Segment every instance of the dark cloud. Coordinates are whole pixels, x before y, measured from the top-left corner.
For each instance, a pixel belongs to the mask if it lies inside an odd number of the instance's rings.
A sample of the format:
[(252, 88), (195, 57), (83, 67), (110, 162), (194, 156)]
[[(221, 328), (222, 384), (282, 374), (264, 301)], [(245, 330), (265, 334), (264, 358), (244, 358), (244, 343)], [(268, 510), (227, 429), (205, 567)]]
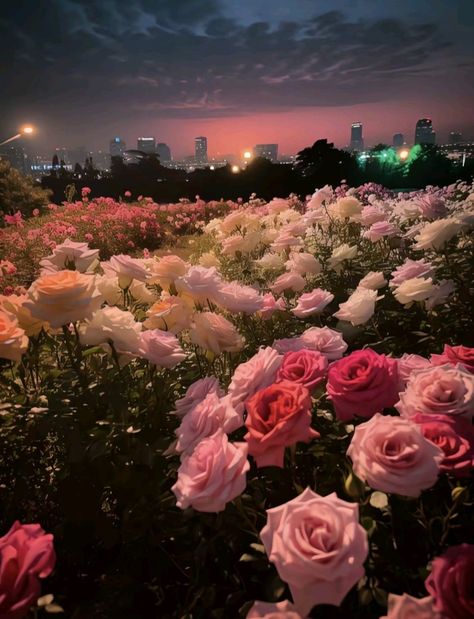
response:
[[(265, 20), (255, 22), (228, 16), (224, 0), (50, 0), (44, 3), (31, 0), (15, 0), (2, 9), (0, 20), (0, 89), (8, 92), (11, 106), (35, 106), (42, 111), (53, 105), (56, 110), (107, 107), (111, 115), (122, 113), (125, 107), (132, 114), (151, 113), (164, 118), (230, 116), (311, 106), (337, 106), (390, 100), (400, 91), (419, 86), (425, 80), (434, 81), (444, 75), (454, 80), (458, 69), (467, 72), (469, 66), (460, 69), (460, 60), (451, 49), (451, 36), (427, 14), (424, 22), (406, 13), (392, 17), (356, 17), (348, 1), (348, 11), (332, 10), (304, 19), (298, 19), (298, 2), (294, 2), (294, 18), (285, 21)], [(243, 17), (246, 3), (240, 2)]]

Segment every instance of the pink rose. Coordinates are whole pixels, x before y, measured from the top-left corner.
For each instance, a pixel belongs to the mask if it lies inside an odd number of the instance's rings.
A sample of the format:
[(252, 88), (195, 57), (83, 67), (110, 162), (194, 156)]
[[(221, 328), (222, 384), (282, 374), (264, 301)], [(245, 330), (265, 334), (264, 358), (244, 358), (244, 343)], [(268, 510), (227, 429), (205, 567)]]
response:
[(362, 234), (363, 237), (369, 240), (374, 243), (380, 240), (385, 237), (389, 237), (388, 238), (399, 235), (401, 233), (400, 229), (395, 226), (387, 221), (379, 221), (372, 224), (369, 229)]
[(474, 572), (474, 545), (466, 544), (449, 547), (444, 554), (434, 559), (432, 563), (431, 573), (425, 582), (426, 589), (434, 599), (435, 609), (448, 619), (471, 619), (474, 615), (474, 594), (472, 584), (472, 576)]
[(201, 266), (193, 266), (188, 269), (187, 273), (176, 279), (175, 284), (177, 291), (181, 294), (192, 298), (195, 302), (203, 304), (208, 301), (214, 301), (217, 297), (220, 287), (222, 284), (221, 279), (215, 267), (206, 268)]
[(247, 445), (242, 443), (230, 443), (226, 435), (221, 430), (213, 435), (204, 439), (199, 443), (190, 456), (185, 458), (178, 469), (178, 479), (172, 489), (177, 499), (177, 506), (182, 509), (190, 507), (202, 512), (219, 512), (224, 510), (227, 503), (241, 494), (246, 486), (246, 473), (250, 467), (247, 458)]
[(184, 276), (188, 267), (187, 263), (178, 256), (174, 255), (166, 255), (157, 260), (155, 259), (150, 261), (149, 265), (152, 275), (151, 283), (157, 283), (165, 290), (169, 290), (170, 285), (173, 284), (178, 277)]
[(303, 349), (299, 351), (291, 351), (284, 354), (282, 363), (278, 371), (276, 383), (285, 380), (301, 384), (311, 391), (315, 389), (325, 378), (327, 374), (328, 362), (326, 357), (318, 351), (314, 351)]
[(265, 293), (262, 297), (262, 306), (258, 313), (261, 316), (263, 320), (267, 320), (271, 318), (273, 314), (277, 311), (285, 311), (286, 309), (285, 303), (284, 299), (280, 298), (276, 300), (272, 293)]
[(178, 340), (174, 334), (157, 329), (142, 332), (139, 335), (140, 339), (138, 356), (148, 360), (151, 364), (168, 368), (173, 368), (186, 358), (186, 354), (183, 350)]
[(101, 265), (106, 275), (118, 277), (119, 286), (124, 289), (129, 287), (133, 279), (144, 282), (150, 277), (150, 273), (143, 264), (142, 260), (136, 259), (124, 254), (113, 255), (110, 260), (105, 262), (102, 262)]
[(270, 347), (261, 348), (253, 357), (246, 362), (239, 364), (235, 370), (229, 386), (228, 391), (232, 404), (237, 411), (243, 415), (245, 401), (258, 391), (274, 383), (276, 379), (277, 371), (281, 364), (283, 356)]
[(290, 311), (299, 318), (305, 318), (322, 312), (326, 306), (330, 304), (334, 298), (334, 295), (327, 291), (320, 288), (316, 288), (312, 292), (303, 294), (299, 297), (298, 302), (294, 309)]
[(271, 286), (271, 289), (274, 294), (279, 295), (283, 292), (289, 290), (294, 292), (298, 292), (304, 289), (306, 281), (299, 273), (292, 271), (279, 276), (274, 282)]
[(210, 393), (215, 393), (219, 398), (223, 396), (223, 393), (216, 378), (214, 377), (206, 377), (197, 380), (188, 388), (183, 398), (180, 399), (175, 402), (175, 414), (181, 418), (187, 414), (197, 405)]
[(53, 546), (53, 535), (45, 533), (39, 524), (23, 525), (16, 521), (6, 535), (0, 538), (0, 618), (5, 619), (20, 619), (25, 616), (30, 608), (40, 596), (41, 590), (39, 579), (49, 576), (54, 569), (56, 558)]
[(368, 554), (367, 534), (358, 521), (358, 505), (341, 500), (335, 493), (322, 497), (308, 488), (303, 493), (283, 505), (267, 510), (267, 523), (260, 533), (261, 538), (270, 561), (274, 563), (280, 576), (290, 587), (296, 609), (303, 615), (307, 615), (316, 604), (340, 605), (345, 596), (364, 574), (363, 564)]
[(409, 279), (424, 277), (428, 277), (433, 274), (434, 269), (430, 263), (424, 261), (423, 259), (417, 260), (406, 259), (404, 263), (396, 268), (391, 274), (392, 279), (389, 283), (389, 287), (397, 287), (405, 281)]
[(215, 392), (211, 392), (188, 413), (183, 418), (179, 427), (175, 432), (177, 438), (176, 451), (183, 454), (183, 456), (190, 455), (198, 443), (205, 438), (214, 434), (217, 430), (222, 429), (224, 433), (229, 433), (239, 428), (242, 424), (241, 416), (237, 414), (231, 404), (228, 396), (221, 398)]
[(402, 595), (397, 595), (390, 593), (388, 597), (388, 613), (379, 619), (441, 619), (438, 613), (434, 610), (433, 603), (433, 599), (429, 596), (419, 599), (413, 597), (405, 593)]
[(454, 367), (448, 364), (441, 366), (429, 367), (411, 374), (404, 392), (400, 393), (400, 401), (395, 405), (402, 416), (408, 417), (417, 413), (442, 414), (453, 416), (461, 416), (471, 419), (474, 414), (474, 376), (460, 366)]
[(330, 367), (328, 373), (327, 393), (333, 403), (337, 418), (342, 421), (347, 421), (356, 416), (369, 417), (385, 408), (394, 406), (398, 399), (398, 379), (396, 362), (384, 355), (380, 355), (371, 349), (356, 350), (346, 357), (335, 362)]
[(341, 333), (326, 327), (312, 327), (308, 329), (300, 336), (292, 338), (287, 338), (274, 341), (272, 345), (278, 352), (283, 353), (290, 351), (300, 350), (304, 348), (321, 352), (330, 361), (341, 358), (348, 346), (344, 340)]
[(294, 606), (287, 600), (277, 603), (268, 603), (257, 601), (254, 604), (247, 615), (247, 619), (304, 619), (296, 610)]
[(411, 373), (432, 366), (429, 360), (417, 354), (410, 354), (404, 353), (401, 358), (396, 359), (398, 368), (399, 386), (400, 391), (404, 391)]
[(276, 466), (283, 467), (285, 447), (290, 446), (299, 441), (308, 442), (314, 438), (319, 437), (319, 433), (310, 427), (312, 418), (311, 411), (311, 398), (308, 390), (302, 385), (285, 380), (260, 390), (247, 400), (246, 407), (248, 415), (245, 421), (245, 425), (248, 431), (244, 438), (247, 442), (249, 447), (249, 454), (253, 456), (258, 467), (269, 466)]
[(418, 424), (425, 438), (440, 448), (443, 452), (444, 457), (440, 465), (441, 470), (457, 476), (468, 476), (474, 467), (474, 428), (469, 420), (461, 417), (452, 417), (448, 415), (429, 415), (417, 414), (409, 419)]
[(458, 346), (450, 346), (445, 343), (443, 353), (440, 355), (435, 354), (431, 356), (431, 363), (434, 365), (442, 365), (448, 363), (454, 365), (461, 364), (466, 370), (472, 374), (474, 374), (474, 348), (460, 345)]
[(410, 420), (389, 416), (384, 416), (377, 413), (371, 420), (356, 427), (354, 434), (347, 452), (352, 461), (355, 474), (375, 490), (411, 497), (418, 497), (421, 491), (432, 487), (436, 482), (439, 472), (439, 465), (443, 458), (443, 451), (424, 437), (419, 427)]
[(242, 312), (246, 314), (253, 314), (261, 309), (263, 305), (263, 300), (258, 291), (251, 287), (242, 285), (236, 281), (222, 284), (215, 298), (216, 303), (221, 307), (231, 312), (237, 313)]

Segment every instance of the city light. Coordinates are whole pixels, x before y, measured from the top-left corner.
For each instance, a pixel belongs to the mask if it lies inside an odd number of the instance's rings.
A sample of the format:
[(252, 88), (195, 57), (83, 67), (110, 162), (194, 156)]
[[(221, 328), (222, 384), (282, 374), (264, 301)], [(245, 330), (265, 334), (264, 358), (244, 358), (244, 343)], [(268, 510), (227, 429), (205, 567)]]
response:
[(233, 165), (231, 169), (232, 173), (239, 173), (240, 171), (240, 167), (237, 165)]
[(399, 158), (403, 161), (407, 159), (410, 153), (408, 149), (402, 149), (399, 153)]
[(214, 165), (210, 165), (210, 169), (209, 167), (210, 170), (215, 170), (215, 166)]
[(244, 159), (247, 160), (251, 159), (252, 157), (252, 152), (247, 150), (243, 154)]

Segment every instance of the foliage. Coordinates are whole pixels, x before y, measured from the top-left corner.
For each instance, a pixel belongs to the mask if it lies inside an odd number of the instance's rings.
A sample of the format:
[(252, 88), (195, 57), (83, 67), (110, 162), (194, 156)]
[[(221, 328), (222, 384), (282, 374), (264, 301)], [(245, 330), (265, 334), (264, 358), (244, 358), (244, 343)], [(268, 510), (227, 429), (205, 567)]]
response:
[(26, 177), (16, 170), (6, 161), (0, 159), (0, 227), (4, 225), (3, 214), (12, 215), (19, 211), (25, 217), (30, 217), (35, 209), (43, 209), (48, 203), (51, 192), (40, 188), (28, 177)]

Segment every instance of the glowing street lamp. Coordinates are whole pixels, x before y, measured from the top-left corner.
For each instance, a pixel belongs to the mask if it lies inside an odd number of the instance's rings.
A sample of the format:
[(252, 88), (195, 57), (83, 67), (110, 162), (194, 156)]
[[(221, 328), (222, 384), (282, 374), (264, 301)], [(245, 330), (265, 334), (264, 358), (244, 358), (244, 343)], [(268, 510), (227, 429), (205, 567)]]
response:
[(404, 161), (408, 158), (410, 153), (408, 149), (401, 149), (403, 150), (399, 151), (398, 155), (400, 159), (400, 160)]
[(30, 125), (24, 125), (20, 130), (20, 132), (13, 136), (1, 142), (0, 141), (0, 146), (2, 146), (19, 138), (23, 136), (24, 135), (30, 135), (34, 132), (34, 128)]
[(248, 161), (249, 160), (252, 158), (252, 152), (247, 150), (243, 154), (243, 158)]
[(240, 172), (240, 167), (237, 165), (233, 165), (231, 169), (232, 173), (234, 173), (235, 174)]

